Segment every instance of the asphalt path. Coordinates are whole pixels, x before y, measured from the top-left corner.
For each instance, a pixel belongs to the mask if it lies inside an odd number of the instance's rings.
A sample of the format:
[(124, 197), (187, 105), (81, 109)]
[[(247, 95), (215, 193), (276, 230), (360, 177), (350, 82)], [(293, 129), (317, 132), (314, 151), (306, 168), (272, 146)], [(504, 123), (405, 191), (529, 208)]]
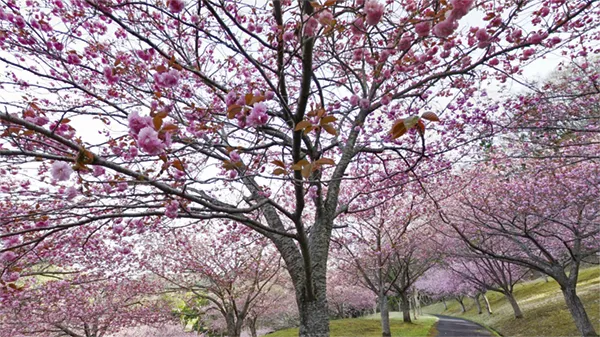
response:
[(490, 337), (494, 336), (489, 330), (475, 322), (451, 316), (433, 315), (439, 318), (436, 327), (438, 334), (435, 336), (460, 337)]

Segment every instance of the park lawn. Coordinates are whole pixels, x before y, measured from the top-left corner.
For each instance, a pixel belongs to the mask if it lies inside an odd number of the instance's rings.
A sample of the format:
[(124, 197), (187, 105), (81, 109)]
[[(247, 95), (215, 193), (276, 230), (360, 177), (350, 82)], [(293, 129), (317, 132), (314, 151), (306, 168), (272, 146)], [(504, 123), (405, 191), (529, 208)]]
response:
[[(490, 327), (505, 336), (580, 336), (567, 308), (558, 284), (549, 277), (549, 282), (539, 279), (516, 285), (514, 294), (524, 314), (524, 319), (514, 319), (512, 308), (501, 293), (487, 292), (493, 312), (491, 316), (487, 314), (483, 301), (482, 306), (483, 314), (479, 315), (472, 299), (465, 299), (466, 313), (461, 314), (459, 304), (454, 300), (447, 301), (449, 310), (444, 310), (443, 303), (438, 303), (423, 308), (423, 313), (451, 315), (469, 319)], [(600, 267), (597, 266), (580, 271), (577, 292), (585, 307), (591, 321), (598, 333), (600, 329)]]
[[(381, 337), (381, 326), (378, 314), (359, 318), (342, 319), (330, 321), (330, 337), (360, 336), (369, 337)], [(390, 312), (390, 324), (392, 336), (414, 337), (419, 336), (428, 336), (433, 329), (433, 325), (437, 322), (437, 318), (430, 316), (420, 316), (418, 320), (414, 321), (412, 324), (403, 322), (399, 313)], [(298, 328), (283, 329), (267, 335), (267, 337), (294, 337), (298, 336)]]

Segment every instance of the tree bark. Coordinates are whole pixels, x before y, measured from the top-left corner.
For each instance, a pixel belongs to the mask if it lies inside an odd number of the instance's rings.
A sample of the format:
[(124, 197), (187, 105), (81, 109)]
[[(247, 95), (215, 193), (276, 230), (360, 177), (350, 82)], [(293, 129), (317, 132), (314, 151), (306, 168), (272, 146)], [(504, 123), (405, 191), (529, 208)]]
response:
[(590, 320), (580, 299), (577, 295), (575, 286), (561, 287), (561, 288), (565, 301), (578, 329), (582, 336), (589, 337), (597, 337), (598, 335), (595, 330)]
[(379, 298), (379, 303), (381, 319), (382, 335), (384, 337), (391, 337), (390, 322), (389, 317), (389, 313), (387, 300), (387, 296), (380, 293)]
[(228, 337), (239, 337), (241, 333), (241, 324), (237, 321), (234, 313), (230, 313), (228, 312), (226, 317), (227, 333)]
[(403, 312), (403, 321), (407, 323), (411, 323), (410, 310), (410, 303), (407, 295), (401, 292), (400, 296), (402, 312)]
[(442, 298), (442, 301), (444, 306), (444, 310), (448, 310), (447, 304), (445, 298)]
[(484, 300), (486, 307), (486, 309), (489, 315), (493, 314), (491, 307), (491, 306), (487, 297), (485, 293), (483, 293), (482, 296)]
[(422, 315), (420, 299), (420, 295), (419, 291), (415, 288), (414, 287), (413, 292), (414, 310), (414, 314), (415, 320), (417, 319), (418, 315)]
[(507, 299), (511, 305), (514, 313), (515, 318), (523, 318), (523, 314), (512, 292), (508, 292), (504, 294)]
[(257, 318), (259, 317), (253, 316), (255, 317), (251, 317), (248, 321), (248, 326), (250, 330), (251, 336), (252, 337), (257, 337)]
[(481, 304), (479, 300), (480, 294), (476, 294), (478, 295), (473, 296), (473, 299), (476, 305), (478, 312), (478, 314), (482, 314), (482, 309)]
[(318, 298), (312, 301), (304, 301), (300, 300), (298, 304), (299, 309), (300, 323), (299, 336), (304, 337), (322, 337), (329, 336), (329, 327), (328, 308), (326, 298), (325, 296), (318, 296)]

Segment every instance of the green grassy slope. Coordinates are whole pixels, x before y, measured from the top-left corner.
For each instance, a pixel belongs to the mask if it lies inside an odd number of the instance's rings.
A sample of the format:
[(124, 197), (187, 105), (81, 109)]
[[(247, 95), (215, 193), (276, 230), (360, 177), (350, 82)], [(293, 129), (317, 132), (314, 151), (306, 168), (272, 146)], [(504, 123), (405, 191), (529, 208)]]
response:
[[(334, 320), (330, 321), (330, 325), (331, 337), (347, 337), (352, 336), (377, 337), (381, 337), (381, 326), (378, 314), (359, 318)], [(414, 337), (419, 336), (428, 336), (433, 326), (438, 319), (431, 316), (422, 316), (412, 324), (402, 323), (401, 314), (393, 312), (390, 315), (390, 323), (392, 336)], [(269, 337), (293, 337), (298, 336), (298, 328), (293, 328), (278, 331), (265, 336)]]
[[(514, 319), (513, 312), (510, 305), (501, 294), (491, 292), (487, 293), (493, 312), (491, 316), (486, 313), (482, 302), (483, 314), (478, 315), (476, 306), (472, 300), (466, 298), (467, 313), (460, 314), (460, 307), (455, 300), (448, 301), (448, 310), (444, 310), (443, 304), (439, 303), (423, 308), (424, 313), (436, 314), (453, 315), (472, 320), (491, 327), (505, 336), (577, 336), (578, 332), (567, 308), (558, 285), (551, 278), (548, 283), (541, 279), (516, 285), (515, 295), (525, 317), (519, 320)], [(600, 267), (593, 267), (581, 271), (577, 291), (597, 332), (600, 332)]]

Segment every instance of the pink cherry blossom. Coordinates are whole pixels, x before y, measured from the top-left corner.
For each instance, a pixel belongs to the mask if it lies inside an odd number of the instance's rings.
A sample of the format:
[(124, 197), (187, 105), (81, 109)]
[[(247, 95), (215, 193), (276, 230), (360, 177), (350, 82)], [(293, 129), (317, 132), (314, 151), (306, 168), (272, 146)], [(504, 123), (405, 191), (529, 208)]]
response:
[(401, 51), (406, 51), (410, 49), (412, 42), (412, 38), (408, 37), (404, 37), (399, 41), (398, 45), (398, 49), (403, 50)]
[(323, 10), (319, 15), (318, 17), (318, 21), (323, 25), (329, 25), (334, 19), (333, 14), (328, 10)]
[(79, 194), (79, 191), (73, 186), (69, 186), (65, 191), (65, 196), (67, 200), (71, 200)]
[(543, 41), (544, 37), (543, 35), (537, 33), (533, 33), (527, 40), (527, 42), (533, 44), (539, 44)]
[(380, 21), (384, 13), (384, 5), (380, 4), (375, 0), (369, 0), (365, 3), (364, 8), (366, 16), (366, 23), (370, 25), (377, 25)]
[(453, 20), (459, 20), (467, 14), (470, 10), (473, 5), (474, 1), (475, 0), (451, 0), (450, 2), (453, 8), (452, 9), (449, 17)]
[(154, 81), (156, 85), (162, 88), (171, 88), (177, 86), (180, 77), (178, 71), (174, 69), (161, 73), (156, 73), (153, 75)]
[(120, 79), (120, 77), (115, 75), (114, 69), (110, 67), (106, 67), (103, 69), (103, 73), (105, 78), (109, 84), (113, 84), (117, 83)]
[(170, 218), (177, 218), (178, 214), (179, 204), (177, 201), (173, 200), (166, 205), (165, 210), (165, 216), (169, 217)]
[(391, 100), (391, 97), (388, 95), (384, 95), (381, 99), (381, 103), (382, 105), (386, 105), (390, 104)]
[(364, 23), (364, 19), (362, 17), (358, 17), (360, 18), (355, 19), (351, 25), (351, 31), (353, 34), (354, 35), (360, 35), (364, 33), (365, 31)]
[(415, 25), (415, 31), (419, 37), (425, 37), (429, 36), (431, 28), (431, 26), (430, 22), (425, 21), (427, 22), (422, 22)]
[(151, 155), (155, 155), (159, 154), (164, 151), (165, 145), (162, 140), (158, 138), (158, 133), (151, 127), (145, 127), (139, 131), (137, 142), (139, 147), (146, 153)]
[(8, 273), (3, 276), (3, 280), (6, 282), (15, 282), (20, 278), (20, 274), (17, 272), (11, 272), (13, 273)]
[(128, 124), (130, 131), (133, 135), (137, 136), (138, 134), (143, 128), (152, 126), (152, 118), (148, 116), (139, 116), (138, 112), (134, 111), (128, 117)]
[(305, 36), (314, 36), (316, 33), (317, 28), (318, 30), (318, 21), (313, 17), (311, 16), (306, 18), (303, 25), (304, 33)]
[(168, 0), (167, 2), (169, 9), (172, 13), (178, 13), (182, 11), (185, 7), (185, 2), (182, 0)]
[(51, 168), (51, 174), (54, 179), (59, 181), (63, 181), (68, 180), (73, 172), (73, 170), (70, 163), (62, 161), (58, 161), (54, 162)]
[(531, 48), (527, 49), (526, 48), (523, 52), (523, 57), (524, 59), (528, 59), (529, 58), (535, 54), (535, 49)]
[(433, 34), (441, 38), (445, 38), (449, 36), (453, 33), (455, 29), (455, 25), (456, 21), (455, 21), (447, 19), (445, 20), (440, 22), (433, 27)]
[(267, 106), (263, 103), (262, 102), (255, 104), (246, 120), (247, 124), (250, 126), (255, 126), (253, 127), (264, 125), (268, 120), (267, 110)]
[(67, 56), (67, 63), (75, 65), (77, 65), (81, 64), (81, 60), (79, 56), (77, 54), (73, 53), (69, 53)]
[(293, 31), (285, 31), (282, 37), (283, 41), (288, 42), (293, 41), (295, 37), (295, 35)]
[(104, 173), (105, 175), (105, 171), (104, 167), (100, 166), (94, 166), (93, 169), (92, 174), (94, 177), (98, 177), (103, 175)]
[(7, 251), (0, 255), (0, 261), (9, 262), (11, 262), (16, 259), (16, 254), (12, 251)]
[(238, 162), (242, 159), (237, 151), (233, 151), (231, 152), (230, 152), (229, 156), (232, 162)]

